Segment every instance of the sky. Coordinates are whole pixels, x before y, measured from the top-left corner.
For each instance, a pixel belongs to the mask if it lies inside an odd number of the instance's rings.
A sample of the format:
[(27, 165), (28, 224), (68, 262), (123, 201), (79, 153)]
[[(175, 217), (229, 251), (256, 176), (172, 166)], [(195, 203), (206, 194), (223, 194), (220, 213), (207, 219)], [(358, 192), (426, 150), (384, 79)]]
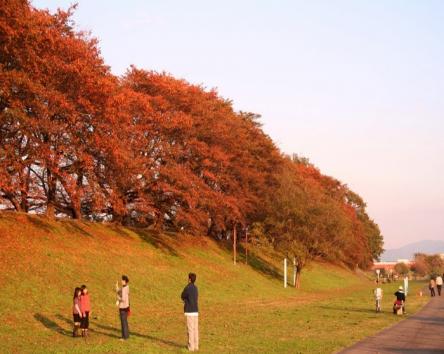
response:
[[(380, 226), (387, 250), (425, 239), (444, 239), (444, 1), (436, 0), (345, 0), (275, 1), (141, 0), (77, 0), (78, 6), (73, 17), (79, 30), (89, 30), (100, 42), (101, 53), (114, 74), (121, 75), (132, 64), (145, 69), (168, 72), (175, 76), (209, 88), (217, 88), (221, 96), (233, 100), (234, 109), (259, 113), (265, 130), (283, 152), (304, 155), (324, 173), (339, 179), (364, 198), (370, 215)], [(74, 1), (33, 0), (36, 8), (67, 9)]]

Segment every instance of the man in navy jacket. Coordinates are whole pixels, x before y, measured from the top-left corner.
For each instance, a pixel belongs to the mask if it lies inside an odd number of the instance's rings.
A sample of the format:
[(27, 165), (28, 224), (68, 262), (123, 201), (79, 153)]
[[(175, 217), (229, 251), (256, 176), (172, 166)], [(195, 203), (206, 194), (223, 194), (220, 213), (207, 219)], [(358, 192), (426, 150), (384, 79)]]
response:
[(188, 351), (197, 351), (199, 348), (198, 320), (198, 290), (195, 284), (196, 278), (196, 274), (192, 273), (189, 273), (188, 278), (188, 285), (184, 289), (181, 295), (181, 299), (183, 300), (184, 304), (184, 313), (186, 317), (187, 324), (188, 338)]

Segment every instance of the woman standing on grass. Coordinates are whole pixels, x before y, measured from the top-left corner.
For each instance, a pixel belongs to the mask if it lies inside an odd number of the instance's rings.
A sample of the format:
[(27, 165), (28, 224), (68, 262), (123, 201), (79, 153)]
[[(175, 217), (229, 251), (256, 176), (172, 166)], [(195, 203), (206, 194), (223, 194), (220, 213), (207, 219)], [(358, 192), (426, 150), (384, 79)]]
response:
[(72, 310), (73, 314), (73, 320), (74, 324), (73, 333), (72, 332), (73, 337), (77, 337), (78, 335), (78, 331), (80, 327), (82, 315), (80, 307), (80, 299), (82, 292), (81, 288), (77, 287), (76, 287), (74, 292), (73, 301), (73, 306)]
[(80, 308), (82, 316), (81, 321), (81, 325), (80, 325), (82, 333), (83, 338), (84, 337), (88, 336), (89, 320), (90, 312), (91, 314), (90, 296), (87, 288), (86, 285), (82, 285), (81, 290), (82, 290), (82, 294), (80, 298)]

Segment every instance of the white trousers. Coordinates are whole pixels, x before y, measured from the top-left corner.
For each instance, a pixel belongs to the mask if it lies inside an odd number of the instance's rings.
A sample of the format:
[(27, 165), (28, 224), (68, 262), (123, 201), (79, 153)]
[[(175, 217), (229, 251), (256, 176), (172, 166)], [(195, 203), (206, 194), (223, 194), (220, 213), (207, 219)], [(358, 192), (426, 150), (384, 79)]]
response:
[(188, 337), (188, 350), (191, 351), (197, 351), (199, 348), (199, 343), (198, 322), (198, 316), (186, 316), (187, 327)]

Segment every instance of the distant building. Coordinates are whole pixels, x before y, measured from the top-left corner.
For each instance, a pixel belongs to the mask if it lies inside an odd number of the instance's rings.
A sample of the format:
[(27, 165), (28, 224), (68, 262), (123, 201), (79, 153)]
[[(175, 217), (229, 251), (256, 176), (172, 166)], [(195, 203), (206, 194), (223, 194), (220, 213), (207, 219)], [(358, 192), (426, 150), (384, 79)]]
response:
[(398, 263), (403, 263), (410, 267), (413, 265), (414, 265), (414, 261), (411, 261), (407, 259), (399, 259), (395, 262), (396, 261), (390, 262), (374, 262), (372, 268), (370, 269), (374, 270), (379, 269), (384, 269), (386, 273), (390, 272), (390, 270), (394, 270), (395, 265)]
[(372, 268), (370, 269), (374, 270), (379, 269), (383, 269), (387, 272), (394, 269), (394, 268), (397, 263), (398, 262), (374, 262)]
[(398, 263), (403, 263), (407, 265), (408, 265), (412, 262), (410, 260), (406, 259), (399, 259), (395, 262)]

